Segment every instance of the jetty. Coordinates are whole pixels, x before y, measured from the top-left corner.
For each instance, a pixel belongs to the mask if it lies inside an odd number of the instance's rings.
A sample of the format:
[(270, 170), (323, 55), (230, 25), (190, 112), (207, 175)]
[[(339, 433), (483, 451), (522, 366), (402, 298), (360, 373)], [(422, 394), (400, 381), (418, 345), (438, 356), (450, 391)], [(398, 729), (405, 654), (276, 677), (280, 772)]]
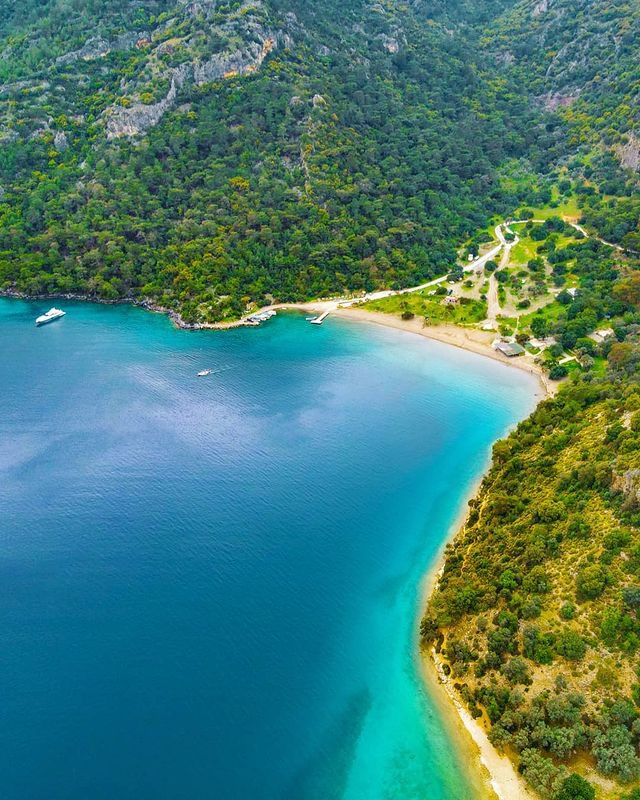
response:
[(332, 309), (327, 309), (322, 313), (318, 316), (310, 320), (311, 324), (318, 325), (322, 324), (323, 322), (330, 313)]

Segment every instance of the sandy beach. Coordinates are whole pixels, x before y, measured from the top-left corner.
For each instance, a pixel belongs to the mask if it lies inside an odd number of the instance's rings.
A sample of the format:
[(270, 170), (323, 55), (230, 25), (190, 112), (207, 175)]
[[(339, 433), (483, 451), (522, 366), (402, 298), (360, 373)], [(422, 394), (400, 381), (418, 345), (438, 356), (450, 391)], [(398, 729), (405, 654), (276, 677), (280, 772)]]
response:
[[(455, 744), (461, 763), (466, 767), (469, 780), (474, 792), (474, 798), (498, 800), (535, 800), (536, 796), (530, 790), (509, 759), (499, 754), (490, 741), (484, 727), (471, 716), (444, 670), (435, 648), (420, 651), (420, 668), (427, 690), (439, 709), (442, 718)], [(331, 312), (340, 318), (402, 330), (458, 347), (528, 372), (538, 378), (542, 398), (555, 395), (558, 385), (548, 381), (541, 368), (526, 357), (509, 359), (496, 352), (491, 345), (496, 334), (475, 329), (465, 329), (450, 325), (424, 326), (421, 319), (403, 320), (393, 315), (352, 308), (340, 309)], [(425, 577), (420, 612), (421, 617), (429, 598), (435, 589), (444, 564), (444, 547), (441, 556)], [(465, 522), (467, 514), (466, 500), (444, 544), (458, 534)], [(320, 311), (326, 309), (316, 306), (304, 306), (306, 311)], [(479, 489), (480, 479), (466, 499), (473, 497)]]
[[(466, 766), (468, 776), (474, 791), (474, 798), (498, 800), (535, 800), (536, 796), (530, 790), (509, 759), (499, 754), (490, 741), (484, 727), (470, 715), (450, 679), (445, 674), (435, 648), (420, 653), (420, 667), (427, 690), (437, 706), (457, 749), (461, 763)], [(380, 325), (409, 332), (445, 343), (498, 361), (508, 366), (526, 371), (538, 378), (542, 399), (555, 394), (558, 385), (549, 381), (541, 368), (528, 356), (510, 359), (495, 351), (491, 345), (496, 333), (447, 325), (424, 326), (422, 319), (403, 320), (394, 315), (368, 311), (360, 308), (340, 308), (332, 311), (332, 315), (357, 322)], [(444, 563), (444, 547), (440, 557), (425, 577), (423, 588), (423, 600), (420, 607), (420, 617), (436, 585)], [(466, 499), (445, 543), (451, 540), (464, 525), (467, 514), (467, 500), (476, 494), (482, 477)], [(327, 308), (311, 304), (303, 310), (319, 312)], [(483, 475), (489, 467), (487, 463)]]
[[(426, 688), (439, 709), (442, 718), (456, 745), (461, 764), (466, 768), (469, 780), (474, 792), (474, 800), (535, 800), (536, 796), (530, 790), (509, 759), (499, 754), (490, 741), (484, 727), (470, 715), (450, 680), (445, 674), (435, 649), (420, 652), (420, 666)], [(425, 326), (420, 318), (404, 320), (394, 315), (350, 307), (336, 308), (335, 303), (318, 301), (304, 304), (285, 304), (273, 306), (274, 310), (294, 310), (318, 314), (328, 310), (332, 316), (365, 324), (374, 324), (409, 332), (463, 349), (530, 373), (538, 378), (541, 399), (555, 395), (559, 385), (549, 381), (540, 366), (534, 363), (530, 355), (509, 359), (493, 349), (494, 332), (448, 325)], [(425, 577), (423, 595), (420, 611), (421, 616), (428, 600), (434, 590), (444, 562), (444, 547), (440, 558)], [(466, 501), (445, 543), (457, 535), (466, 520), (467, 506)], [(467, 500), (476, 494), (481, 478), (477, 483)]]
[(492, 359), (511, 367), (526, 371), (538, 378), (544, 396), (553, 396), (557, 390), (557, 384), (550, 382), (540, 367), (528, 356), (509, 358), (495, 351), (491, 345), (496, 336), (495, 332), (488, 332), (473, 328), (463, 328), (452, 325), (437, 325), (425, 326), (420, 318), (416, 317), (410, 320), (403, 320), (395, 315), (369, 311), (359, 308), (340, 308), (331, 313), (344, 319), (376, 324), (400, 330), (411, 332), (424, 337), (442, 342)]

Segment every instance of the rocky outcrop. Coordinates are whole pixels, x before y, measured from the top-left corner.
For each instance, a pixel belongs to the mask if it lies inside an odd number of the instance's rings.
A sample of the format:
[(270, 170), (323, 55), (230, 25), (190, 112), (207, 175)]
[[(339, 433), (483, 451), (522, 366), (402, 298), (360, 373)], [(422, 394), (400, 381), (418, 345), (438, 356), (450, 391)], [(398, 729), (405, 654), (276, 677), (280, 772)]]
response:
[(549, 8), (549, 0), (539, 0), (534, 7), (532, 13), (532, 17), (538, 17), (543, 14), (547, 12)]
[(382, 33), (377, 36), (377, 40), (381, 41), (382, 45), (387, 52), (394, 54), (400, 51), (400, 43), (397, 38), (395, 38), (386, 34)]
[(202, 62), (186, 63), (172, 70), (170, 87), (166, 97), (154, 104), (145, 104), (137, 101), (129, 107), (113, 107), (105, 112), (107, 139), (141, 135), (158, 123), (164, 115), (174, 106), (179, 90), (187, 81), (199, 86), (208, 83), (241, 75), (249, 74), (256, 71), (276, 45), (277, 39), (276, 35), (265, 32), (260, 42), (254, 41), (243, 47), (232, 52), (219, 53)]
[(113, 139), (128, 136), (138, 136), (157, 124), (165, 113), (174, 105), (178, 90), (188, 78), (191, 70), (190, 65), (185, 64), (173, 70), (170, 87), (166, 96), (157, 103), (148, 105), (138, 102), (128, 108), (120, 107), (110, 109), (106, 117), (107, 139)]
[(623, 144), (616, 145), (614, 149), (618, 156), (623, 167), (637, 172), (640, 171), (640, 139), (633, 133), (627, 134), (627, 141)]
[(214, 55), (205, 62), (195, 64), (193, 70), (193, 77), (195, 85), (199, 85), (223, 79), (254, 72), (260, 67), (266, 57), (274, 48), (276, 41), (274, 36), (268, 35), (261, 43), (253, 42), (243, 48), (231, 53), (227, 52)]
[(50, 82), (43, 80), (23, 80), (15, 82), (7, 83), (0, 86), (0, 97), (6, 95), (27, 90), (32, 93), (38, 93), (46, 91), (50, 88)]
[(55, 64), (59, 66), (73, 63), (79, 60), (91, 60), (104, 57), (113, 51), (126, 50), (133, 48), (137, 42), (151, 39), (149, 32), (129, 32), (119, 36), (111, 42), (100, 36), (91, 37), (85, 43), (82, 48), (60, 56), (55, 60)]
[(611, 489), (615, 492), (621, 492), (624, 496), (624, 503), (627, 508), (634, 508), (640, 505), (640, 469), (630, 469), (620, 475), (614, 475)]
[(574, 90), (566, 93), (558, 92), (550, 92), (543, 96), (541, 100), (545, 108), (550, 111), (554, 111), (559, 108), (568, 107), (576, 100), (579, 95), (579, 89)]
[(67, 137), (65, 133), (61, 131), (57, 131), (54, 136), (54, 146), (57, 151), (61, 152), (67, 149), (68, 145)]

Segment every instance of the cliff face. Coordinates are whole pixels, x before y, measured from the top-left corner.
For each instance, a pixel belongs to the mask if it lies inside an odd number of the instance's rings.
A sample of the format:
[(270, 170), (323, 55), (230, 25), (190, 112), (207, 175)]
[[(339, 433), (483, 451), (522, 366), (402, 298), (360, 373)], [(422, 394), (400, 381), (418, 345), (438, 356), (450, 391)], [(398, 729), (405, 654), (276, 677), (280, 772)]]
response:
[(170, 86), (166, 95), (156, 103), (146, 104), (136, 100), (131, 107), (111, 106), (104, 114), (108, 139), (139, 135), (144, 133), (159, 122), (166, 112), (174, 106), (180, 89), (189, 82), (197, 86), (255, 72), (261, 65), (266, 57), (278, 44), (275, 36), (266, 31), (261, 31), (262, 40), (258, 42), (252, 41), (242, 48), (213, 55), (204, 62), (185, 63), (167, 73), (170, 77)]
[[(40, 65), (38, 77), (0, 83), (0, 136), (8, 140), (55, 128), (56, 114), (70, 115), (86, 103), (87, 95), (95, 94), (95, 123), (103, 129), (108, 139), (140, 136), (159, 123), (168, 110), (174, 107), (181, 90), (189, 85), (198, 86), (256, 72), (271, 53), (279, 48), (295, 46), (291, 31), (297, 28), (295, 13), (281, 18), (285, 29), (276, 28), (270, 9), (260, 0), (250, 0), (222, 8), (215, 0), (169, 4), (152, 3), (150, 8), (161, 13), (124, 17), (117, 26), (107, 17), (95, 20), (98, 32), (91, 32), (83, 41)], [(10, 44), (0, 53), (0, 60), (15, 57), (15, 47)], [(135, 24), (142, 16), (152, 26), (140, 27)], [(24, 71), (29, 73), (31, 60), (25, 55)], [(86, 26), (79, 23), (77, 36), (81, 38)]]

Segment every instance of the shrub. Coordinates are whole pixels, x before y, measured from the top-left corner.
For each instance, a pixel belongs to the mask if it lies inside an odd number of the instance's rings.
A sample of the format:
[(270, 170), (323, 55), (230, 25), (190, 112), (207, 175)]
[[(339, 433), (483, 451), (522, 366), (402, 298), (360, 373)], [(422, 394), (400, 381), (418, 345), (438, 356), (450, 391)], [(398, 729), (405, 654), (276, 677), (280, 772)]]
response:
[(575, 616), (575, 605), (570, 602), (565, 602), (559, 611), (559, 615), (562, 619), (567, 620), (572, 620)]
[(609, 578), (608, 572), (601, 564), (593, 564), (582, 569), (578, 574), (576, 580), (576, 587), (578, 599), (582, 600), (595, 599), (601, 595), (607, 585)]
[(596, 760), (598, 768), (604, 775), (614, 775), (625, 781), (635, 780), (640, 774), (640, 761), (636, 754), (631, 733), (624, 725), (616, 725), (605, 731), (598, 732), (594, 737), (592, 752)]
[(530, 685), (531, 679), (529, 669), (525, 661), (519, 657), (515, 657), (506, 662), (502, 667), (501, 672), (511, 684), (517, 684)]
[(595, 800), (595, 788), (581, 776), (574, 773), (562, 781), (558, 790), (554, 795), (554, 800)]
[[(550, 581), (543, 567), (541, 566), (535, 566), (523, 580), (523, 588), (528, 592), (539, 594), (543, 594), (550, 591)], [(561, 507), (560, 515), (564, 512), (564, 508)]]
[(558, 654), (570, 660), (576, 661), (584, 657), (586, 650), (586, 645), (583, 639), (575, 631), (567, 630), (559, 634), (556, 639), (555, 648)]
[(555, 364), (549, 371), (549, 378), (552, 380), (560, 380), (568, 375), (568, 370), (565, 365)]
[(537, 626), (532, 625), (525, 628), (523, 632), (523, 641), (524, 655), (528, 658), (540, 664), (548, 664), (552, 662), (554, 655), (554, 638), (552, 634), (541, 634)]
[(626, 605), (634, 609), (640, 607), (640, 587), (632, 586), (623, 589), (623, 600)]

